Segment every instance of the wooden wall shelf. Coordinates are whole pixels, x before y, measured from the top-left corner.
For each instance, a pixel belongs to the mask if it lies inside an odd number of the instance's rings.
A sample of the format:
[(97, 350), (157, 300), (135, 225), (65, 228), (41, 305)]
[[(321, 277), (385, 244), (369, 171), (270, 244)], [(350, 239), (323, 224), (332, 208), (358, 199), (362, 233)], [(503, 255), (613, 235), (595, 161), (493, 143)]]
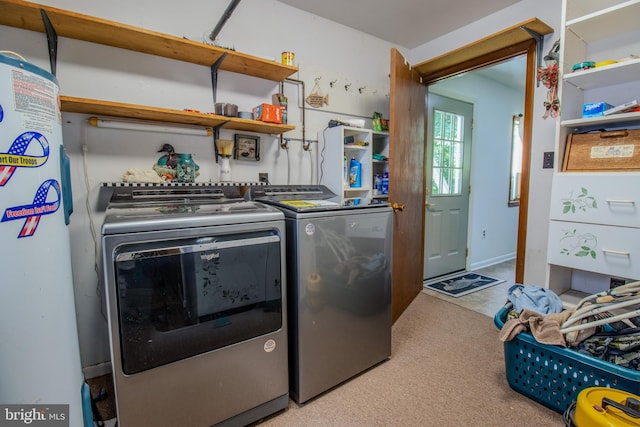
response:
[[(215, 66), (219, 69), (280, 82), (297, 72), (298, 68), (218, 47), (94, 17), (21, 0), (0, 0), (0, 24), (24, 29), (46, 33), (42, 12), (46, 14), (57, 36), (61, 36), (115, 47), (209, 67)], [(295, 129), (293, 125), (274, 124), (251, 120), (155, 107), (65, 96), (61, 96), (61, 109), (65, 112), (102, 115), (116, 117), (213, 127), (269, 134), (280, 134)]]
[(210, 127), (220, 126), (225, 129), (271, 134), (280, 134), (295, 129), (294, 125), (275, 124), (251, 120), (215, 115), (154, 107), (98, 100), (61, 96), (61, 110), (65, 112), (102, 115), (106, 116), (182, 124)]
[(284, 65), (277, 62), (177, 37), (73, 12), (34, 3), (17, 0), (0, 0), (0, 24), (40, 32), (46, 32), (41, 15), (41, 10), (46, 13), (58, 36), (66, 37), (120, 48), (210, 67), (226, 53), (227, 55), (220, 65), (219, 69), (280, 82), (298, 71), (297, 67)]

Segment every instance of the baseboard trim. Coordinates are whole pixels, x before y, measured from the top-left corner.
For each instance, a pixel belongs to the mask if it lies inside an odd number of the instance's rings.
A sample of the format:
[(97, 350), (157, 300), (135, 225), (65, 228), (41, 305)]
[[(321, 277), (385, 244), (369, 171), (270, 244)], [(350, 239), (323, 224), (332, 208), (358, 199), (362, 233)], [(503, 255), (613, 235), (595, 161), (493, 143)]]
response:
[(480, 261), (470, 265), (469, 271), (475, 271), (480, 269), (485, 268), (504, 262), (516, 259), (516, 252), (507, 254), (497, 257)]

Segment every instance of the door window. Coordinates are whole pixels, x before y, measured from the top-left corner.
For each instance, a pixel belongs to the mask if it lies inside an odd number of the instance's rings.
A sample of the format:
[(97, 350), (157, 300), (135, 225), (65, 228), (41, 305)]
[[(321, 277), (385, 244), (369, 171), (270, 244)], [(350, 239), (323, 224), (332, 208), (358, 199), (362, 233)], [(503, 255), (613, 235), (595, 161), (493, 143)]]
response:
[(522, 172), (522, 153), (523, 149), (522, 138), (522, 129), (521, 125), (522, 119), (522, 114), (518, 115), (514, 115), (512, 119), (511, 157), (509, 192), (508, 206), (518, 206), (520, 202), (521, 174)]
[(460, 195), (462, 191), (463, 153), (464, 127), (464, 116), (440, 110), (434, 110), (432, 173), (432, 195), (436, 196), (455, 195)]

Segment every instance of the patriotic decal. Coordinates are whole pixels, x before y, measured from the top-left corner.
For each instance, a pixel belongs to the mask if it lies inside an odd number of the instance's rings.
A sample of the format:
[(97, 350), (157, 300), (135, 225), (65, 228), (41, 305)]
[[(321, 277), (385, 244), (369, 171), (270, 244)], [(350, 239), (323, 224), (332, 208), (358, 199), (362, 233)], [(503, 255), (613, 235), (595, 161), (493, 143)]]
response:
[[(49, 152), (49, 144), (45, 136), (37, 132), (25, 132), (14, 140), (7, 153), (0, 153), (0, 187), (5, 185), (18, 167), (33, 168), (42, 166), (48, 160)], [(24, 154), (29, 146), (34, 142), (39, 144), (42, 148), (43, 156), (32, 156)]]
[[(6, 209), (0, 222), (3, 222), (15, 220), (26, 219), (24, 224), (17, 238), (31, 237), (35, 232), (41, 216), (54, 213), (59, 209), (61, 196), (60, 184), (55, 179), (49, 179), (41, 184), (37, 191), (32, 204), (12, 207)], [(46, 201), (52, 188), (54, 191), (55, 200), (51, 201)]]

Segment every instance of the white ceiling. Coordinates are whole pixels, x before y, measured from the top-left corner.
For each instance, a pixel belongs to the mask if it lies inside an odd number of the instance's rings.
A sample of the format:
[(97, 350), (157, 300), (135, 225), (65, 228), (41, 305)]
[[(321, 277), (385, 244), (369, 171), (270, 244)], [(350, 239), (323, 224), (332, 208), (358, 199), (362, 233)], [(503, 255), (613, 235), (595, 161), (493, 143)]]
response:
[(412, 49), (448, 33), (516, 3), (521, 0), (485, 0), (481, 1), (459, 0), (279, 0), (280, 2), (361, 31), (405, 48)]
[[(488, 0), (480, 1), (458, 0), (279, 0), (280, 2), (355, 29), (406, 48), (412, 49), (509, 6), (521, 0)], [(526, 58), (519, 57), (479, 71), (478, 73), (507, 86), (524, 91)], [(496, 27), (496, 32), (503, 29)]]

